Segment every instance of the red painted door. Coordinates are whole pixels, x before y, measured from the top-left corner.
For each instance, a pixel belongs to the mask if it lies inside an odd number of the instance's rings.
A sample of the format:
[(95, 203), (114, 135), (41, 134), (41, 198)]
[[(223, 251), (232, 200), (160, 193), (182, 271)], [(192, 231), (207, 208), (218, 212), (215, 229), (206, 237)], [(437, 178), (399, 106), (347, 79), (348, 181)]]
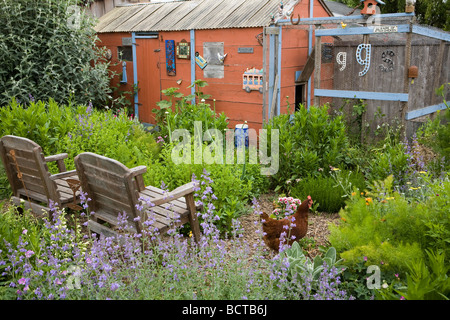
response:
[(158, 38), (154, 39), (136, 39), (136, 54), (138, 87), (139, 119), (142, 122), (155, 124), (154, 117), (152, 109), (157, 108), (156, 103), (161, 100), (161, 94), (160, 51), (160, 42)]

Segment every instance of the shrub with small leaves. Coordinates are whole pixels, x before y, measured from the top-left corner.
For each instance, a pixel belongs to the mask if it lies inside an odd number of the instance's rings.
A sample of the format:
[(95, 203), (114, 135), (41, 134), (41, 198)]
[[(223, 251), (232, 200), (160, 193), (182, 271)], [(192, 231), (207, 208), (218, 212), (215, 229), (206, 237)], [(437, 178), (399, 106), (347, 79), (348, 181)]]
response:
[(0, 5), (0, 80), (0, 106), (7, 104), (13, 96), (23, 102), (28, 102), (35, 99), (47, 100), (53, 97), (58, 103), (66, 102), (70, 95), (74, 102), (87, 104), (90, 100), (95, 105), (103, 105), (110, 98), (111, 90), (109, 86), (110, 76), (107, 60), (102, 60), (105, 49), (97, 46), (98, 39), (93, 28), (94, 20), (79, 6), (77, 0), (42, 0), (38, 1), (20, 0), (1, 0)]

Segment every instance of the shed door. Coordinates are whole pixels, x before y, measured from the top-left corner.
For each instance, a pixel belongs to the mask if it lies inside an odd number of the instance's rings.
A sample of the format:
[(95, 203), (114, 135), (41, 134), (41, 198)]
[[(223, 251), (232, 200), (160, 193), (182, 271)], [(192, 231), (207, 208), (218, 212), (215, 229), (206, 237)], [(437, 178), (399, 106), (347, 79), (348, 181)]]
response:
[(152, 111), (153, 108), (157, 108), (156, 103), (161, 100), (160, 63), (160, 42), (158, 38), (154, 39), (136, 39), (136, 49), (137, 71), (138, 85), (139, 121), (147, 123), (155, 123)]

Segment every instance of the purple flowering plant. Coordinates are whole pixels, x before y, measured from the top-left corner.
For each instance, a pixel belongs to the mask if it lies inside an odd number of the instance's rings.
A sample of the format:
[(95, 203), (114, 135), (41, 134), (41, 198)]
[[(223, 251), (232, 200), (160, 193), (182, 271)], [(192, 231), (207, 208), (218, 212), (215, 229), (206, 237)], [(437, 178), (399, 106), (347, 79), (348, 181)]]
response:
[[(304, 278), (293, 281), (288, 276), (288, 265), (279, 265), (276, 260), (269, 259), (262, 239), (252, 246), (242, 237), (242, 227), (237, 219), (232, 219), (232, 233), (225, 239), (215, 224), (219, 218), (215, 205), (211, 203), (215, 196), (211, 185), (213, 181), (205, 170), (198, 180), (202, 188), (197, 190), (196, 202), (203, 207), (198, 213), (201, 223), (201, 237), (199, 243), (179, 232), (176, 221), (171, 224), (171, 230), (162, 236), (154, 225), (153, 204), (147, 199), (142, 199), (138, 209), (149, 213), (140, 217), (143, 221), (144, 229), (141, 234), (127, 232), (128, 220), (125, 213), (119, 215), (118, 238), (100, 236), (71, 229), (67, 221), (67, 214), (53, 206), (53, 221), (44, 221), (49, 241), (41, 241), (39, 251), (26, 247), (24, 236), (17, 245), (7, 244), (7, 254), (1, 256), (0, 266), (8, 266), (2, 270), (8, 291), (16, 299), (225, 299), (297, 299), (342, 298), (346, 296), (338, 290), (339, 284), (333, 269), (326, 269), (322, 276), (323, 285), (314, 291), (306, 290), (311, 280)], [(255, 201), (254, 206), (255, 215), (259, 213), (259, 206)], [(83, 211), (86, 219), (93, 213)], [(84, 201), (90, 201), (84, 194)]]

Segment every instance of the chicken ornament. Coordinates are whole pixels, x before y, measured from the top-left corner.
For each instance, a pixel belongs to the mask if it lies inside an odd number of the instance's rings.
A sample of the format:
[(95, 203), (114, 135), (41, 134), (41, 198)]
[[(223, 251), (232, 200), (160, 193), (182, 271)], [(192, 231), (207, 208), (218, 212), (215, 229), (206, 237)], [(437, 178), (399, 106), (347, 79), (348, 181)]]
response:
[(268, 247), (277, 252), (279, 251), (280, 244), (283, 240), (287, 244), (291, 245), (292, 243), (301, 239), (306, 235), (308, 227), (308, 213), (313, 203), (313, 201), (309, 195), (297, 208), (296, 212), (292, 215), (279, 220), (271, 218), (267, 213), (263, 212), (261, 216), (262, 227), (264, 234), (263, 240)]

